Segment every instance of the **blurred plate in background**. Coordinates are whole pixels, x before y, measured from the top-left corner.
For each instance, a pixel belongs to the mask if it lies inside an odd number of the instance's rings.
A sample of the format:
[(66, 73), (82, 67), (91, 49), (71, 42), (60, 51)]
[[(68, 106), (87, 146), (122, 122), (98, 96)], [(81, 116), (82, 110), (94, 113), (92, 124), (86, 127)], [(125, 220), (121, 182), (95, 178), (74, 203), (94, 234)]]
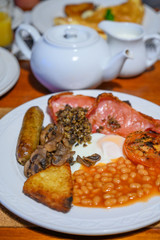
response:
[[(49, 0), (42, 2), (35, 6), (35, 7), (32, 11), (32, 22), (35, 27), (42, 33), (43, 33), (49, 28), (53, 26), (53, 21), (55, 17), (63, 17), (65, 16), (64, 12), (64, 8), (66, 4), (76, 3), (75, 2), (75, 0), (59, 0), (61, 1), (53, 0)], [(158, 32), (160, 27), (159, 25), (160, 15), (152, 8), (147, 5), (145, 5), (145, 14), (143, 22), (144, 29), (147, 34), (153, 33), (157, 33)], [(76, 0), (77, 3), (82, 2), (82, 0)]]
[(4, 95), (7, 92), (15, 85), (19, 77), (20, 71), (19, 63), (18, 62), (16, 58), (7, 50), (3, 48), (0, 48), (0, 96)]

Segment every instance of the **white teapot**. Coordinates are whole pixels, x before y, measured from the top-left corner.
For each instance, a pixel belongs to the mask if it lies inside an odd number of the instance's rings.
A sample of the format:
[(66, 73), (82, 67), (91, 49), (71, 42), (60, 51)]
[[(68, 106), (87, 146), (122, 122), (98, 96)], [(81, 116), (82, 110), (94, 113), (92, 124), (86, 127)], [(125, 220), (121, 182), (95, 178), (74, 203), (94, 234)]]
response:
[[(23, 24), (16, 30), (15, 39), (19, 48), (28, 59), (30, 59), (31, 68), (36, 78), (47, 88), (51, 91), (61, 90), (76, 89), (95, 87), (103, 81), (108, 81), (117, 77), (118, 76), (125, 61), (129, 56), (129, 50), (124, 48), (122, 51), (116, 53), (115, 56), (111, 57), (110, 52), (110, 48), (107, 42), (99, 36), (95, 30), (84, 26), (76, 25), (67, 25), (55, 26), (47, 30), (45, 34), (42, 37), (32, 25)], [(34, 44), (31, 51), (24, 41), (22, 37), (21, 31), (25, 31), (30, 34), (34, 41)]]
[(120, 22), (106, 21), (105, 20), (99, 23), (99, 27), (107, 34), (107, 41), (110, 47), (110, 53), (113, 57), (117, 52), (122, 50), (125, 47), (129, 49), (132, 57), (125, 62), (118, 76), (124, 78), (133, 77), (142, 73), (148, 68), (154, 64), (159, 59), (160, 55), (160, 35), (154, 34), (146, 35), (142, 26), (138, 24), (124, 22)]

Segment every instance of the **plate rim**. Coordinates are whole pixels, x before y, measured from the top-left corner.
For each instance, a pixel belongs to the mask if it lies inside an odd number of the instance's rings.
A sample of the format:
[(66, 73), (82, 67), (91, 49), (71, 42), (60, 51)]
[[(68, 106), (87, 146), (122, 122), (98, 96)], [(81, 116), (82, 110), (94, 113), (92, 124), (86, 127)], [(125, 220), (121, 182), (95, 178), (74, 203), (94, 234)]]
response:
[[(11, 78), (11, 76), (7, 75), (10, 74), (11, 69), (10, 68), (11, 65), (6, 64), (5, 66), (6, 68), (6, 72), (8, 72), (9, 73), (4, 76), (4, 78), (2, 80), (4, 81), (5, 78), (5, 82), (1, 87), (1, 82), (0, 85), (0, 97), (7, 93), (8, 91), (12, 89), (12, 88), (17, 82), (19, 78), (20, 74), (20, 66), (18, 61), (14, 55), (4, 48), (0, 47), (0, 53), (4, 56), (2, 57), (7, 58), (11, 60), (14, 64), (14, 70), (13, 68), (14, 73)], [(5, 60), (6, 62), (6, 59)]]

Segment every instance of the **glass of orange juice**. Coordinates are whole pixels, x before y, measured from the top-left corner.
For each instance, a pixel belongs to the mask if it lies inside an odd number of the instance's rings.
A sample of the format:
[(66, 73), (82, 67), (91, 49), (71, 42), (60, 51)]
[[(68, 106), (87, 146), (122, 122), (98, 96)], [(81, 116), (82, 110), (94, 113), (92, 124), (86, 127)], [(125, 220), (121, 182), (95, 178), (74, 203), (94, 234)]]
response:
[(11, 45), (13, 38), (12, 24), (12, 20), (11, 13), (12, 15), (11, 8), (11, 0), (0, 0), (0, 46), (3, 47), (9, 47)]

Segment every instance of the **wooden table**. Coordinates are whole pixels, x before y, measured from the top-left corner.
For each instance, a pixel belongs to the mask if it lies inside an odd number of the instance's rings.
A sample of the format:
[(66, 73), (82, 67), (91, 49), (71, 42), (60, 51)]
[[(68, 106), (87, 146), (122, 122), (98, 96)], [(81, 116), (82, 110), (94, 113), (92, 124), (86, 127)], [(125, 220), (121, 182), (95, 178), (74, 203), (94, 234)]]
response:
[[(102, 237), (77, 236), (59, 233), (52, 231), (47, 230), (33, 225), (23, 220), (16, 216), (4, 207), (0, 206), (0, 240), (20, 239), (22, 240), (26, 239), (30, 239), (34, 240), (38, 239), (45, 240), (52, 239), (56, 240), (61, 239), (69, 239), (67, 240), (76, 239), (86, 239), (90, 240), (101, 239), (123, 239), (127, 240), (148, 239), (152, 239), (156, 240), (160, 239), (160, 222), (146, 228), (128, 233), (116, 235), (117, 236), (100, 236)], [(160, 105), (160, 61), (147, 71), (141, 75), (135, 78), (127, 79), (114, 79), (113, 81), (100, 85), (97, 89), (111, 90), (131, 94), (146, 99)], [(34, 77), (31, 71), (29, 66), (29, 62), (25, 61), (21, 61), (20, 64), (21, 70), (20, 77), (16, 85), (6, 94), (0, 98), (0, 117), (1, 117), (11, 110), (20, 105), (28, 101), (47, 94), (49, 93)]]

